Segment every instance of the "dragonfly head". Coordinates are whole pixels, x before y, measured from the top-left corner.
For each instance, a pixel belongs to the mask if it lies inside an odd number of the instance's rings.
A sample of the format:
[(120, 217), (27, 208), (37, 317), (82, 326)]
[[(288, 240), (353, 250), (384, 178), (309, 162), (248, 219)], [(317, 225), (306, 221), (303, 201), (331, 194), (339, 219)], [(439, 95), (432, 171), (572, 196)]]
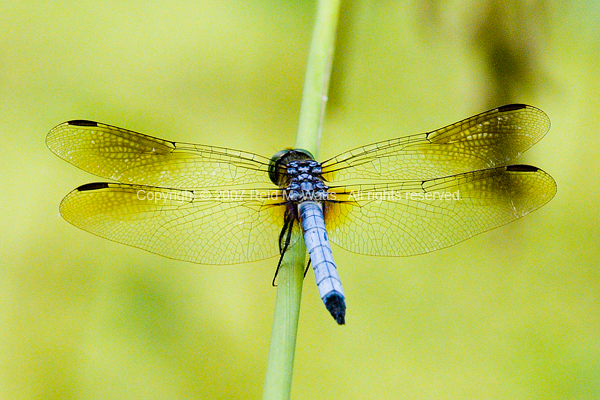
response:
[(288, 149), (277, 152), (271, 159), (269, 163), (269, 168), (268, 168), (270, 180), (275, 184), (281, 187), (286, 186), (290, 178), (287, 173), (286, 165), (292, 161), (315, 160), (312, 154), (306, 150), (300, 149)]

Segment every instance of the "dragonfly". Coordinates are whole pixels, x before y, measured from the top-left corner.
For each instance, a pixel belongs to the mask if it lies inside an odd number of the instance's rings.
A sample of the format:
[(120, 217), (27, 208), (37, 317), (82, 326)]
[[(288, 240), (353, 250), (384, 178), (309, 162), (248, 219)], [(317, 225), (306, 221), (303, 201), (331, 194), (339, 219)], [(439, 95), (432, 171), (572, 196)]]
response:
[(540, 140), (550, 128), (549, 117), (538, 108), (522, 104), (510, 104), (493, 109), (433, 131), (386, 140), (353, 149), (318, 163), (308, 151), (300, 149), (283, 150), (270, 158), (241, 150), (166, 140), (92, 121), (74, 120), (57, 125), (47, 135), (46, 146), (59, 157), (87, 172), (112, 181), (84, 184), (68, 194), (60, 203), (60, 215), (72, 225), (101, 237), (173, 259), (202, 264), (222, 265), (252, 262), (279, 256), (281, 261), (289, 247), (303, 238), (314, 271), (320, 297), (338, 324), (344, 324), (346, 312), (345, 296), (333, 257), (330, 242), (350, 252), (374, 256), (413, 256), (449, 247), (481, 233), (516, 220), (548, 203), (556, 193), (556, 183), (550, 175), (533, 165), (507, 164)]

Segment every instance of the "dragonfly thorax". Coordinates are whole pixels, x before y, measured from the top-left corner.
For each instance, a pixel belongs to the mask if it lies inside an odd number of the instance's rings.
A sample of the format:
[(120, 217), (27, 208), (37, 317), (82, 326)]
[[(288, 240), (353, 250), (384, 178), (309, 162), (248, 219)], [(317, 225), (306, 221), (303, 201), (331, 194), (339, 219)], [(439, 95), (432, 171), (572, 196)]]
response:
[(328, 194), (328, 188), (323, 181), (321, 164), (314, 160), (312, 154), (305, 150), (299, 149), (295, 150), (284, 150), (277, 153), (272, 157), (269, 166), (269, 176), (272, 182), (283, 188), (283, 195), (285, 200), (299, 203), (305, 201), (322, 201), (327, 200)]
[(327, 199), (328, 195), (328, 188), (324, 183), (321, 176), (322, 170), (320, 164), (313, 160), (304, 160), (300, 161), (292, 161), (287, 164), (286, 172), (289, 178), (289, 183), (284, 189), (284, 198), (289, 201), (297, 202), (310, 201), (323, 201)]

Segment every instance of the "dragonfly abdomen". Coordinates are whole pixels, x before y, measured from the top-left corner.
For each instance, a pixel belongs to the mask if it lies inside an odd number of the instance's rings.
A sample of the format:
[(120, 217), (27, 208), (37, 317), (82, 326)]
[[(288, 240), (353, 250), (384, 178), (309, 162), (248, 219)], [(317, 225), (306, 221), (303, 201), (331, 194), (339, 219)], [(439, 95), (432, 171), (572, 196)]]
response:
[(305, 244), (310, 256), (311, 262), (315, 273), (315, 277), (320, 296), (328, 310), (334, 318), (340, 324), (344, 324), (345, 320), (345, 297), (327, 236), (324, 218), (321, 204), (313, 201), (305, 201), (299, 204), (299, 211), (301, 223), (303, 229)]
[[(345, 298), (328, 239), (323, 214), (322, 203), (328, 199), (329, 192), (327, 187), (323, 182), (321, 165), (313, 159), (311, 154), (303, 150), (286, 150), (277, 153), (271, 160), (269, 167), (269, 175), (272, 182), (283, 188), (283, 197), (290, 206), (289, 210), (298, 210), (286, 215), (295, 220), (299, 219), (303, 230), (305, 243), (314, 270), (320, 296), (326, 307), (338, 324), (345, 324)], [(286, 223), (280, 235), (280, 244), (287, 231), (288, 238), (285, 245), (280, 247), (284, 254), (291, 233), (290, 226)]]

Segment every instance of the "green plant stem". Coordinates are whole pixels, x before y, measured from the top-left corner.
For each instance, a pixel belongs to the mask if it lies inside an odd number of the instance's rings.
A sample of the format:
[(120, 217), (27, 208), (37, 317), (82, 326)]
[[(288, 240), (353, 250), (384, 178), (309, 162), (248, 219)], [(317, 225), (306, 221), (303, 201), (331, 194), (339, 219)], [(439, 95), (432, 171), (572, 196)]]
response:
[[(284, 400), (290, 398), (294, 357), (303, 281), (303, 275), (306, 258), (306, 251), (303, 240), (300, 236), (285, 254), (278, 276), (278, 285), (268, 363), (263, 394), (263, 400)], [(318, 0), (317, 13), (309, 55), (300, 113), (298, 134), (295, 148), (307, 150), (317, 157), (327, 98), (327, 94), (334, 51), (336, 33), (341, 0)]]
[(302, 290), (303, 274), (303, 268), (306, 256), (303, 240), (299, 241), (287, 251), (277, 278), (278, 285), (269, 356), (263, 395), (263, 400), (282, 399), (289, 399), (291, 390), (293, 366)]
[(295, 148), (309, 150), (317, 159), (321, 136), (330, 77), (335, 46), (336, 33), (341, 0), (319, 0), (317, 8), (317, 15), (309, 54), (301, 107), (298, 133)]

